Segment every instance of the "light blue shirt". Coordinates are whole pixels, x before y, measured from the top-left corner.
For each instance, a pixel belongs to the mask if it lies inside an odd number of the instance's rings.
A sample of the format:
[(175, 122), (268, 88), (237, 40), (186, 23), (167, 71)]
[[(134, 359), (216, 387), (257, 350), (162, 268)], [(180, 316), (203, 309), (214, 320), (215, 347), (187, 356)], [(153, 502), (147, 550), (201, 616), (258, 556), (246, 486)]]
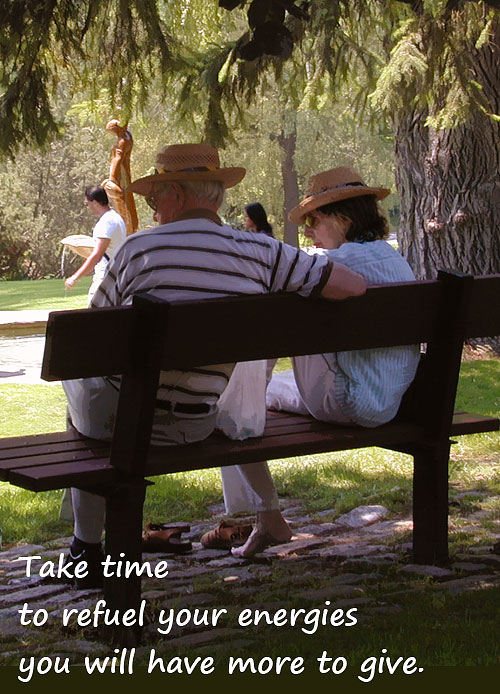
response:
[[(374, 427), (389, 421), (396, 415), (403, 395), (413, 380), (418, 366), (420, 350), (419, 345), (344, 352), (324, 355), (331, 367), (337, 374), (335, 378), (335, 392), (337, 401), (343, 412), (357, 424), (368, 427)], [(329, 258), (345, 265), (364, 276), (368, 286), (397, 282), (411, 281), (415, 279), (413, 272), (408, 264), (398, 251), (384, 240), (362, 243), (347, 242), (335, 250), (321, 251)]]

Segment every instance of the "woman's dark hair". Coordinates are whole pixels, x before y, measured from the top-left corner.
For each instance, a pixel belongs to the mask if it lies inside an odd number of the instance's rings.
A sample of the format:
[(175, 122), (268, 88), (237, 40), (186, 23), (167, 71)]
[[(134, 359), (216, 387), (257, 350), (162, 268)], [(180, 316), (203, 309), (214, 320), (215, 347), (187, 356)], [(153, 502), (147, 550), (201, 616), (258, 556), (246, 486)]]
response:
[(249, 218), (253, 221), (256, 226), (258, 232), (263, 232), (271, 236), (273, 235), (272, 229), (272, 225), (268, 222), (266, 213), (263, 207), (260, 203), (256, 202), (255, 203), (251, 203), (245, 206), (245, 210)]
[(102, 205), (107, 206), (109, 202), (107, 194), (105, 190), (102, 186), (98, 185), (90, 185), (85, 190), (85, 198), (90, 201), (96, 201)]
[(375, 195), (363, 195), (327, 204), (322, 206), (317, 209), (326, 215), (331, 216), (340, 216), (348, 219), (351, 223), (346, 235), (346, 240), (356, 242), (367, 242), (386, 238), (389, 234), (389, 229), (387, 221), (377, 204)]

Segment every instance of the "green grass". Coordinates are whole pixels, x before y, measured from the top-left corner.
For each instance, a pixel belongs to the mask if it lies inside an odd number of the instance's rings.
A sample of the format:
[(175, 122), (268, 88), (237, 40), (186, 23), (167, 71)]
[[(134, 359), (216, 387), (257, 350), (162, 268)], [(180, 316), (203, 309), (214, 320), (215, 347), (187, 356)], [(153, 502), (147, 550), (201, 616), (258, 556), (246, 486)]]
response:
[[(234, 647), (228, 647), (232, 655), (257, 658), (284, 655), (283, 643), (286, 644), (286, 655), (301, 655), (310, 665), (325, 649), (330, 655), (347, 657), (350, 667), (359, 673), (359, 666), (366, 658), (382, 655), (381, 649), (385, 648), (394, 661), (400, 655), (416, 657), (419, 663), (429, 666), (463, 666), (498, 665), (498, 650), (492, 646), (500, 637), (500, 622), (498, 618), (498, 601), (500, 590), (496, 588), (467, 593), (467, 601), (463, 596), (437, 591), (422, 582), (415, 590), (404, 592), (404, 584), (400, 584), (401, 594), (389, 602), (399, 604), (401, 611), (396, 614), (378, 614), (376, 618), (360, 622), (352, 628), (319, 627), (315, 634), (304, 635), (300, 629), (264, 627), (249, 628), (247, 633), (255, 638), (251, 653), (235, 652)], [(290, 602), (289, 584), (282, 577), (274, 576), (268, 582), (268, 594), (264, 585), (260, 587), (258, 602), (281, 601), (291, 607), (307, 607), (303, 604)], [(401, 577), (389, 574), (380, 577), (380, 587), (384, 592), (392, 580), (401, 581)], [(220, 589), (220, 604), (230, 607), (231, 595)], [(362, 605), (358, 610), (358, 616), (363, 617), (364, 609)], [(235, 605), (237, 615), (242, 606)], [(218, 589), (212, 583), (210, 590)]]
[[(281, 498), (301, 498), (310, 512), (327, 509), (332, 511), (332, 519), (360, 504), (384, 504), (394, 513), (411, 511), (412, 459), (408, 456), (376, 448), (292, 458), (271, 463), (272, 472)], [(207, 516), (207, 505), (222, 501), (219, 471), (215, 469), (155, 477), (153, 486), (148, 489), (145, 510), (145, 520), (193, 520)], [(65, 398), (60, 385), (24, 385), (6, 384), (0, 386), (2, 405), (0, 416), (0, 437), (63, 430), (65, 425)], [(36, 494), (0, 483), (0, 522), (5, 544), (19, 541), (40, 542), (71, 531), (71, 526), (58, 521), (59, 491)], [(452, 489), (486, 490), (492, 495), (500, 495), (500, 457), (499, 434), (493, 433), (459, 437), (457, 444), (452, 447), (450, 474)], [(500, 379), (500, 360), (463, 363), (456, 407), (494, 416), (500, 415), (498, 388)], [(465, 501), (454, 512), (455, 516), (466, 510)], [(285, 359), (279, 367), (287, 366)]]
[(0, 311), (15, 310), (13, 311), (43, 309), (53, 310), (87, 308), (87, 295), (91, 280), (91, 276), (83, 278), (70, 292), (66, 290), (62, 279), (8, 281), (0, 283)]

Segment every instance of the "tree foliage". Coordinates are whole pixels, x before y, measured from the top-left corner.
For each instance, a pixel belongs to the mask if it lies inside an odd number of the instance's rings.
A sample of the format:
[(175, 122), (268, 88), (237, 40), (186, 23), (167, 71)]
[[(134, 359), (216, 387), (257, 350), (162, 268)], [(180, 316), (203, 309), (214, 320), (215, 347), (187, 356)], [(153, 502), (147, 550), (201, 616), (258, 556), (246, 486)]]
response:
[[(224, 159), (247, 166), (249, 172), (235, 200), (229, 195), (227, 213), (233, 223), (238, 220), (243, 198), (261, 198), (276, 223), (284, 220), (280, 201), (279, 141), (296, 131), (296, 168), (300, 184), (315, 169), (350, 162), (379, 183), (391, 186), (392, 165), (388, 121), (399, 139), (426, 126), (427, 142), (437, 142), (436, 131), (477, 122), (472, 115), (479, 113), (495, 125), (499, 115), (486, 65), (498, 60), (497, 34), (500, 2), (472, 0), (317, 0), (307, 3), (289, 0), (115, 0), (103, 4), (88, 0), (13, 0), (0, 3), (3, 19), (0, 29), (0, 152), (9, 155), (0, 170), (8, 195), (0, 193), (0, 205), (5, 216), (0, 231), (4, 240), (15, 226), (45, 229), (57, 211), (79, 205), (76, 199), (52, 206), (45, 200), (14, 213), (14, 199), (37, 200), (36, 174), (30, 182), (30, 164), (44, 169), (45, 161), (30, 153), (31, 144), (45, 145), (51, 172), (57, 170), (58, 147), (78, 147), (80, 134), (70, 129), (78, 120), (83, 132), (93, 132), (94, 140), (85, 142), (89, 152), (72, 168), (86, 170), (90, 182), (103, 179), (109, 142), (101, 144), (103, 122), (111, 116), (131, 121), (136, 139), (132, 165), (139, 176), (152, 167), (153, 152), (167, 140), (206, 140), (225, 148)], [(81, 178), (46, 178), (46, 183), (77, 191)], [(27, 257), (28, 250), (7, 244), (14, 257)], [(66, 94), (79, 94), (77, 107), (68, 110)], [(423, 177), (420, 196), (431, 195), (429, 177)], [(491, 140), (498, 151), (498, 132), (492, 129)], [(96, 103), (103, 121), (92, 120)], [(22, 183), (13, 191), (12, 178), (17, 175)], [(369, 127), (379, 136), (365, 141)], [(414, 139), (414, 158), (422, 158)], [(369, 149), (378, 150), (372, 158), (366, 153)], [(407, 165), (399, 156), (398, 168)]]
[(128, 110), (135, 104), (145, 104), (151, 75), (166, 76), (184, 67), (183, 50), (167, 29), (168, 16), (160, 15), (165, 5), (178, 14), (183, 3), (164, 3), (151, 0), (109, 0), (103, 3), (92, 0), (3, 0), (0, 6), (2, 17), (0, 31), (0, 150), (12, 154), (21, 143), (34, 142), (41, 146), (59, 133), (61, 124), (52, 100), (63, 78), (66, 85), (77, 91), (84, 87), (91, 87), (96, 95), (105, 87), (112, 101), (118, 99), (123, 108)]
[(62, 124), (53, 99), (62, 82), (74, 93), (88, 87), (95, 97), (105, 88), (112, 108), (120, 107), (125, 119), (146, 106), (152, 85), (160, 85), (166, 101), (178, 97), (179, 116), (187, 120), (203, 116), (203, 138), (219, 145), (231, 138), (231, 118), (243, 118), (249, 100), (261, 98), (270, 79), (280, 79), (284, 94), (302, 108), (324, 107), (325, 94), (335, 95), (341, 83), (358, 84), (358, 93), (353, 96), (362, 108), (371, 90), (374, 109), (393, 114), (410, 103), (428, 108), (430, 125), (444, 128), (463, 122), (474, 108), (489, 112), (480, 77), (475, 75), (468, 46), (489, 42), (493, 23), (498, 20), (499, 1), (459, 0), (317, 0), (307, 3), (290, 0), (115, 0), (102, 3), (86, 0), (3, 0), (0, 33), (0, 151), (12, 154), (22, 142), (47, 143), (59, 132)]

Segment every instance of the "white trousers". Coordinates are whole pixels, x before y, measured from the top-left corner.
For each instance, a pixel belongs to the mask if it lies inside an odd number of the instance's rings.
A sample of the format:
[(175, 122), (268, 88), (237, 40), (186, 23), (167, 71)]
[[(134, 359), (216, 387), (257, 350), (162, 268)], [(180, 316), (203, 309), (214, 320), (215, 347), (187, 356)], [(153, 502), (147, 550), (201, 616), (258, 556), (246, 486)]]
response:
[(340, 424), (353, 424), (352, 420), (341, 410), (336, 398), (336, 380), (338, 368), (335, 354), (317, 354), (296, 357), (292, 358), (293, 371), (296, 387), (302, 402), (309, 414), (321, 421), (332, 422)]
[[(62, 381), (68, 404), (68, 421), (84, 436), (111, 441), (118, 402), (118, 390), (103, 377)], [(224, 496), (230, 514), (239, 511), (265, 511), (279, 508), (278, 497), (267, 464), (264, 462), (222, 469)], [(180, 417), (172, 413), (160, 412), (155, 418), (151, 440), (157, 445), (174, 445), (199, 441), (208, 437), (215, 428), (216, 412), (202, 417), (184, 415)], [(97, 543), (101, 541), (105, 520), (105, 498), (79, 489), (73, 488), (70, 493), (75, 536), (84, 542)], [(63, 512), (66, 518), (70, 517), (68, 494), (63, 501)]]
[[(226, 514), (245, 513), (252, 513), (264, 511), (275, 510), (279, 508), (279, 500), (267, 462), (263, 461), (241, 466), (228, 466), (221, 469), (221, 476)], [(265, 363), (255, 362), (253, 368), (258, 369), (265, 368), (266, 386), (270, 382), (277, 359), (270, 359)], [(245, 396), (246, 383), (239, 383), (240, 393)], [(264, 384), (262, 385), (262, 408), (265, 409)], [(261, 375), (256, 371), (256, 379)]]

